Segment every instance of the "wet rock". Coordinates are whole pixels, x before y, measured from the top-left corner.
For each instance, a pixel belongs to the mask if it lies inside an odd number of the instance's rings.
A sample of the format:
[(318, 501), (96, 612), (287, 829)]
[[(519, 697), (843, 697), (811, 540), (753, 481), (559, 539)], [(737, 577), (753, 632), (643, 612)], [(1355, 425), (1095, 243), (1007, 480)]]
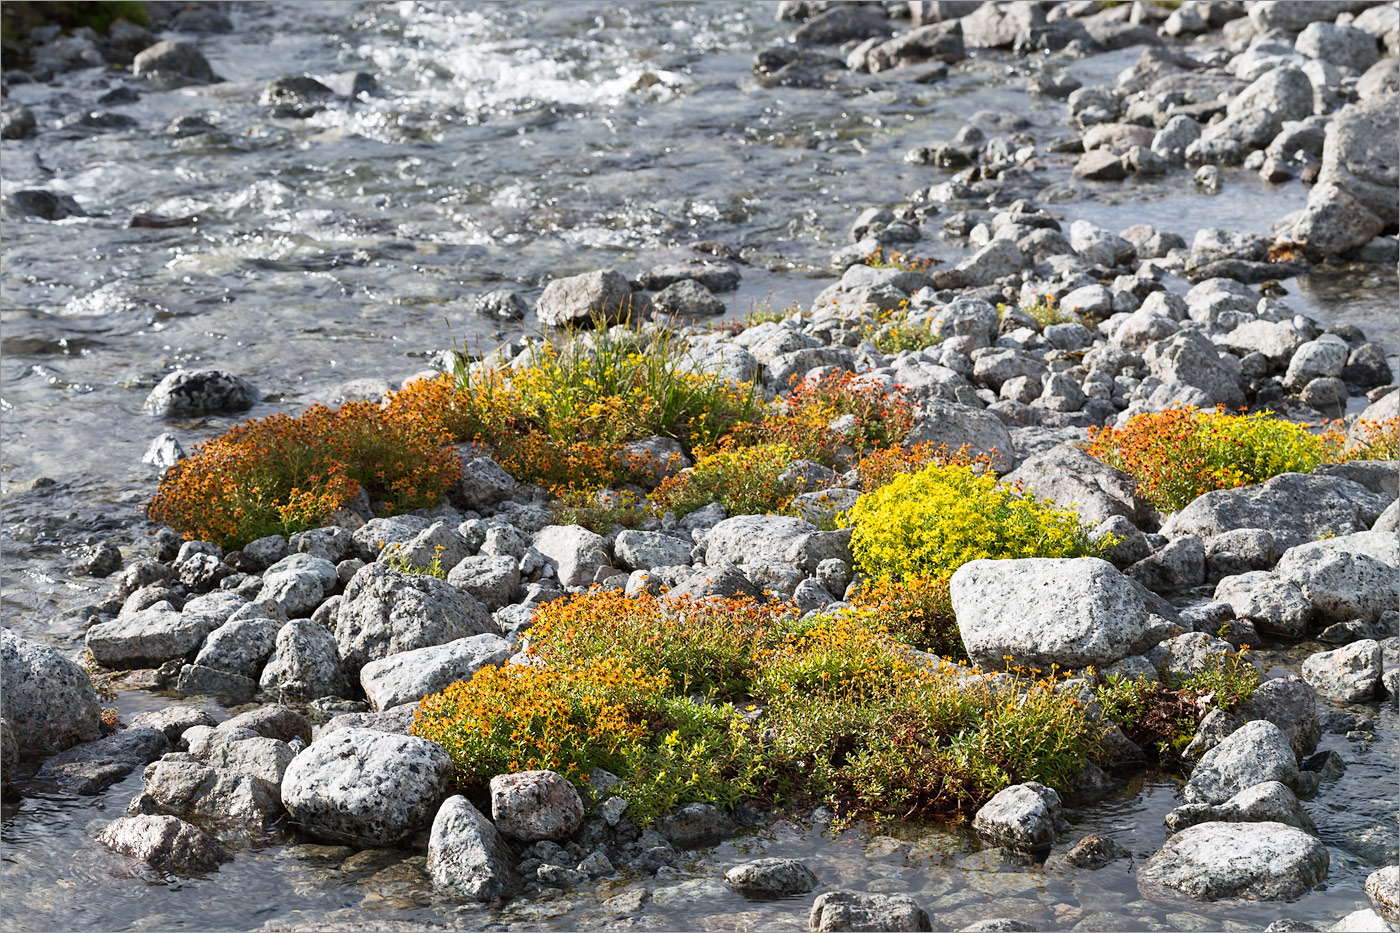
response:
[(1008, 787), (1000, 791), (978, 810), (973, 821), (974, 830), (997, 845), (1028, 852), (1048, 851), (1053, 843), (1061, 802), (1055, 791), (1036, 782), (1029, 782)]
[(624, 319), (631, 311), (631, 288), (624, 276), (612, 269), (604, 269), (553, 280), (547, 285), (536, 306), (536, 315), (543, 326), (565, 326), (586, 324), (596, 317), (612, 324)]
[(1363, 246), (1381, 233), (1385, 226), (1384, 222), (1364, 205), (1352, 192), (1333, 183), (1318, 183), (1310, 190), (1306, 208), (1288, 231), (1288, 237), (1334, 256), (1345, 254)]
[(1076, 868), (1095, 870), (1102, 868), (1114, 861), (1125, 858), (1131, 858), (1131, 853), (1120, 844), (1110, 837), (1094, 834), (1082, 838), (1064, 854), (1065, 859)]
[(116, 852), (143, 861), (157, 870), (182, 875), (207, 873), (215, 870), (224, 862), (231, 860), (232, 856), (225, 848), (200, 829), (176, 817), (165, 815), (139, 815), (116, 819), (97, 836), (99, 842)]
[(259, 100), (261, 105), (274, 107), (274, 115), (281, 117), (307, 117), (322, 109), (324, 102), (335, 96), (333, 90), (308, 74), (281, 76), (270, 81), (264, 88)]
[(45, 220), (54, 221), (73, 216), (83, 216), (87, 215), (70, 195), (43, 189), (28, 188), (14, 191), (5, 198), (6, 214), (15, 217), (37, 217)]
[(484, 902), (490, 902), (506, 897), (517, 888), (519, 881), (513, 869), (510, 850), (494, 825), (462, 796), (451, 796), (442, 804), (433, 822), (428, 848), (427, 869), (436, 887), (448, 896)]
[(37, 124), (33, 113), (29, 108), (20, 106), (16, 107), (6, 106), (0, 116), (0, 139), (11, 140), (25, 139), (34, 136), (37, 131)]
[(706, 316), (723, 314), (725, 310), (724, 303), (698, 282), (686, 278), (669, 286), (652, 296), (652, 305), (658, 313), (682, 316)]
[(185, 696), (202, 696), (215, 697), (226, 703), (235, 703), (250, 700), (257, 692), (258, 684), (256, 680), (241, 675), (196, 664), (185, 664), (180, 669), (174, 687), (175, 691)]
[(1211, 492), (1199, 497), (1164, 523), (1162, 533), (1170, 537), (1192, 534), (1206, 540), (1228, 531), (1241, 528), (1265, 528), (1271, 531), (1276, 547), (1287, 548), (1328, 535), (1346, 535), (1365, 530), (1389, 503), (1388, 498), (1377, 494), (1354, 482), (1338, 477), (1285, 473), (1274, 477), (1261, 485)]
[(338, 613), (335, 638), (343, 670), (354, 677), (366, 663), (404, 651), (441, 644), (469, 636), (496, 632), (495, 623), (480, 602), (441, 579), (420, 575), (405, 574), (375, 562), (360, 569), (346, 588)]
[(18, 749), (49, 753), (62, 750), (97, 737), (100, 726), (100, 707), (90, 679), (78, 665), (47, 646), (20, 638), (7, 628), (0, 631), (0, 682), (4, 682), (0, 700), (3, 704), (2, 716)]
[(693, 280), (711, 292), (718, 293), (732, 291), (737, 287), (741, 277), (740, 269), (733, 263), (701, 260), (686, 260), (686, 261), (666, 263), (654, 267), (639, 277), (641, 287), (653, 290), (662, 290), (682, 280)]
[(331, 732), (314, 741), (290, 763), (282, 783), (282, 800), (290, 814), (310, 836), (327, 841), (364, 846), (394, 845), (427, 826), (451, 785), (454, 765), (443, 747), (423, 739), (352, 727)]
[(464, 460), (461, 478), (448, 493), (451, 503), (459, 508), (486, 513), (493, 511), (495, 506), (511, 497), (518, 487), (517, 481), (490, 457), (479, 456)]
[(172, 87), (212, 83), (218, 80), (207, 60), (193, 44), (175, 41), (161, 41), (137, 54), (133, 63), (133, 73), (161, 86)]
[(1298, 828), (1317, 836), (1317, 828), (1293, 792), (1279, 781), (1269, 781), (1247, 787), (1219, 805), (1189, 804), (1177, 808), (1168, 813), (1165, 819), (1168, 829), (1174, 832), (1205, 822), (1229, 822), (1234, 823), (1277, 822)]
[(1243, 824), (1208, 822), (1187, 828), (1170, 839), (1139, 871), (1139, 885), (1146, 891), (1161, 887), (1172, 888), (1198, 900), (1211, 901), (1234, 897), (1255, 900), (1280, 900), (1298, 896), (1326, 878), (1329, 860), (1327, 850), (1315, 837), (1293, 827), (1273, 822)]
[(477, 297), (474, 308), (476, 313), (482, 316), (499, 320), (522, 320), (528, 312), (528, 305), (519, 295), (508, 289), (498, 289)]
[(139, 713), (132, 717), (130, 725), (132, 730), (146, 728), (157, 729), (163, 733), (171, 747), (177, 746), (183, 733), (194, 726), (215, 726), (216, 722), (207, 710), (198, 707), (181, 705), (167, 707), (163, 709)]
[(1366, 878), (1365, 891), (1377, 913), (1391, 923), (1400, 922), (1400, 868), (1393, 865), (1375, 870)]
[(818, 879), (805, 864), (795, 859), (783, 858), (762, 858), (733, 867), (725, 872), (725, 881), (735, 890), (747, 897), (756, 899), (789, 897), (807, 893), (815, 887)]
[(120, 569), (122, 562), (121, 552), (116, 546), (108, 542), (99, 542), (84, 549), (73, 569), (77, 572), (100, 578), (106, 577)]
[(583, 823), (583, 802), (573, 784), (556, 772), (543, 770), (497, 775), (490, 781), (492, 818), (498, 829), (508, 836), (522, 841), (561, 840), (569, 836)]
[(952, 65), (965, 57), (965, 45), (961, 24), (957, 21), (936, 23), (918, 27), (875, 46), (868, 51), (864, 63), (865, 69), (873, 73), (895, 68), (900, 68), (932, 61), (941, 61)]
[(308, 619), (295, 619), (278, 628), (272, 652), (259, 677), (259, 686), (270, 694), (308, 699), (343, 695), (347, 690), (347, 682), (341, 668), (339, 650), (334, 636), (318, 623)]
[(929, 931), (931, 927), (927, 913), (908, 895), (869, 894), (849, 891), (830, 891), (818, 896), (810, 910), (809, 927), (818, 933), (834, 933), (838, 931)]
[(735, 824), (720, 810), (711, 804), (691, 803), (680, 807), (664, 815), (656, 822), (656, 830), (678, 849), (689, 849), (716, 843), (734, 832)]
[(237, 412), (249, 409), (258, 401), (258, 392), (254, 386), (234, 374), (220, 370), (178, 370), (166, 376), (148, 395), (143, 408), (149, 414), (164, 417), (191, 417), (220, 412)]
[(468, 681), (480, 668), (502, 664), (511, 653), (510, 643), (495, 634), (482, 634), (435, 646), (404, 652), (366, 664), (360, 673), (360, 680), (372, 710), (380, 711), (406, 703), (415, 702), (458, 681)]
[(1379, 689), (1382, 670), (1382, 650), (1379, 642), (1368, 639), (1350, 644), (1336, 650), (1314, 653), (1302, 663), (1302, 677), (1325, 699), (1347, 704), (1367, 701), (1375, 697)]
[(1175, 612), (1163, 601), (1117, 571), (1110, 563), (1094, 558), (1062, 559), (1032, 559), (970, 562), (964, 565), (952, 576), (952, 600), (963, 640), (972, 661), (985, 669), (1000, 669), (1007, 654), (1019, 664), (1047, 669), (1054, 663), (1063, 668), (1106, 665), (1132, 654), (1140, 654), (1175, 631)]
[(134, 800), (128, 813), (163, 813), (183, 818), (223, 839), (241, 839), (264, 832), (285, 815), (276, 787), (259, 777), (231, 772), (222, 773), (185, 753), (170, 753), (147, 766), (143, 773), (144, 793)]
[(533, 545), (543, 555), (556, 563), (558, 567), (558, 579), (563, 586), (587, 586), (593, 583), (599, 569), (611, 565), (601, 536), (578, 525), (559, 526), (552, 525), (540, 530), (534, 538)]
[(1265, 720), (1254, 720), (1230, 735), (1202, 757), (1182, 791), (1182, 797), (1187, 803), (1222, 804), (1240, 791), (1268, 781), (1278, 781), (1295, 789), (1300, 786), (1297, 760), (1287, 737), (1277, 726)]
[(88, 743), (82, 744), (47, 759), (35, 776), (36, 782), (55, 786), (63, 792), (84, 796), (95, 795), (135, 769), (145, 765), (165, 752), (169, 744), (163, 732), (150, 728), (130, 728)]

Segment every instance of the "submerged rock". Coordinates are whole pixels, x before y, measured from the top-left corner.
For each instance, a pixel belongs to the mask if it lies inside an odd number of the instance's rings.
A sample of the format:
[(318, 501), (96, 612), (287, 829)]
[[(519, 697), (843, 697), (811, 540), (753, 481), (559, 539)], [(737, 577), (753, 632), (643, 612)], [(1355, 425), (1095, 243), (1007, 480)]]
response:
[(725, 880), (733, 889), (749, 898), (773, 898), (788, 897), (806, 893), (816, 885), (818, 879), (805, 864), (797, 860), (788, 858), (762, 858), (736, 866), (725, 872)]
[(849, 891), (832, 891), (819, 895), (810, 910), (809, 927), (818, 933), (834, 933), (838, 931), (927, 931), (932, 930), (927, 913), (908, 895), (869, 894)]
[(1258, 900), (1278, 900), (1296, 897), (1326, 879), (1329, 865), (1328, 850), (1312, 835), (1282, 823), (1268, 822), (1246, 824), (1209, 822), (1187, 828), (1170, 839), (1138, 872), (1139, 885), (1146, 893), (1161, 887), (1173, 889), (1198, 900), (1209, 901), (1231, 898)]

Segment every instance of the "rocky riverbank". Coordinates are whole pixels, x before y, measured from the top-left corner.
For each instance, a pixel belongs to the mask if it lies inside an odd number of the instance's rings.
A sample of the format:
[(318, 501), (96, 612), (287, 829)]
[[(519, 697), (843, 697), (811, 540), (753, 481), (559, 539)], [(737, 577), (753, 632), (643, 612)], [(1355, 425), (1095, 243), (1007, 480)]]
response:
[[(581, 464), (618, 481), (569, 499), (552, 468), (484, 430), (455, 440), (445, 493), (433, 507), (390, 515), (366, 494), (294, 532), (188, 540), (166, 527), (138, 547), (118, 535), (90, 545), (68, 570), (114, 583), (85, 624), (86, 665), (4, 630), (5, 788), (22, 799), (95, 797), (130, 786), (128, 815), (92, 828), (86, 859), (215, 884), (268, 853), (353, 877), (415, 924), (481, 903), (453, 924), (654, 921), (683, 906), (688, 923), (823, 929), (1245, 929), (1378, 929), (1397, 920), (1394, 832), (1347, 840), (1327, 822), (1343, 799), (1348, 753), (1392, 717), (1398, 689), (1396, 389), (1388, 348), (1351, 323), (1325, 324), (1298, 311), (1280, 284), (1318, 263), (1395, 266), (1397, 7), (1367, 3), (1014, 4), (782, 4), (791, 40), (757, 52), (753, 74), (770, 87), (840, 91), (869, 73), (911, 87), (936, 83), (995, 48), (1038, 62), (1026, 93), (1065, 100), (1065, 131), (1040, 139), (1012, 113), (978, 112), (954, 135), (907, 152), (933, 179), (910, 198), (861, 211), (832, 259), (833, 281), (808, 305), (709, 327), (751, 268), (740, 251), (708, 241), (664, 264), (553, 277), (533, 303), (512, 287), (479, 295), (477, 311), (508, 322), (529, 314), (563, 334), (511, 340), (476, 360), (444, 350), (396, 396), (498, 385), (513, 393), (556, 359), (629, 351), (663, 360), (677, 385), (748, 385), (764, 441), (715, 453), (685, 437), (642, 435)], [(873, 454), (901, 451), (938, 471), (940, 446), (1067, 511), (1084, 542), (1058, 553), (993, 551), (947, 564), (950, 647), (974, 666), (950, 669), (927, 645), (897, 648), (907, 668), (974, 703), (1001, 696), (1030, 707), (1038, 686), (1025, 668), (1066, 672), (1052, 688), (1102, 733), (1083, 766), (1053, 789), (1009, 766), (1001, 787), (977, 802), (965, 851), (918, 856), (919, 841), (880, 835), (863, 848), (856, 871), (815, 854), (742, 859), (744, 842), (792, 832), (760, 792), (728, 806), (693, 799), (646, 819), (629, 775), (515, 767), (472, 784), (450, 740), (430, 741), (413, 722), (421, 701), (484, 672), (548, 668), (551, 641), (531, 635), (541, 608), (617, 593), (658, 610), (737, 593), (783, 606), (794, 637), (846, 619), (888, 624), (862, 597), (884, 560), (857, 505), (882, 488)], [(1266, 236), (1210, 227), (1187, 240), (1150, 223), (1116, 230), (1064, 217), (1030, 182), (1056, 159), (1086, 183), (1131, 186), (1152, 175), (1209, 190), (1257, 169), (1271, 185), (1310, 185), (1305, 207)], [(1345, 419), (1315, 455), (1172, 500), (1160, 474), (1195, 468), (1187, 457), (1134, 461), (1131, 430), (1160, 412), (1219, 406), (1281, 412), (1303, 423)], [(182, 367), (149, 392), (145, 418), (190, 419), (254, 409), (264, 393), (234, 372)], [(1151, 762), (1184, 778), (1160, 826), (1084, 830)], [(152, 37), (131, 66), (144, 89), (217, 80), (198, 48)], [(308, 120), (350, 93), (305, 76), (285, 76), (262, 90), (277, 119)], [(1073, 87), (1063, 61), (1142, 45), (1142, 56), (1109, 87)], [(218, 700), (212, 708), (181, 702), (132, 716), (104, 714), (93, 684)], [(902, 433), (878, 438), (853, 410), (815, 424), (807, 457), (786, 449), (833, 384), (841, 400)], [(10, 215), (59, 220), (82, 211), (60, 192), (23, 188), (6, 194)], [(930, 887), (872, 867), (918, 857), (975, 881)], [(148, 455), (172, 485), (202, 454), (163, 434)], [(737, 488), (774, 448), (787, 451), (758, 499), (737, 500)], [(781, 729), (781, 706), (754, 687), (746, 710), (760, 729)], [(266, 929), (338, 928), (354, 915), (273, 918)], [(54, 37), (82, 65), (112, 37)], [(945, 268), (913, 257), (935, 242), (967, 254)], [(1133, 896), (1104, 893), (1108, 865), (1132, 872)], [(393, 386), (361, 381), (334, 394), (379, 402)], [(4, 135), (24, 138), (37, 121), (11, 108)], [(568, 335), (567, 327), (643, 321), (645, 326)], [(824, 826), (832, 813), (808, 800), (797, 813)], [(917, 525), (894, 545), (915, 560)], [(1305, 907), (1326, 883), (1327, 907)], [(35, 62), (61, 58), (41, 44)]]

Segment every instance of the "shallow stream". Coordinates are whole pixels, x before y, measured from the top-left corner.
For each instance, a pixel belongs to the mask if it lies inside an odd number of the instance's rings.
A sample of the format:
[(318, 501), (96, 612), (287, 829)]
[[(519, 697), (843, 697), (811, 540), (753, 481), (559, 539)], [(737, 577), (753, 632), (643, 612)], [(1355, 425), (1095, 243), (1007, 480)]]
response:
[[(142, 505), (157, 477), (140, 459), (153, 436), (172, 429), (187, 448), (240, 420), (224, 416), (163, 425), (140, 412), (149, 388), (176, 366), (232, 369), (266, 394), (251, 415), (298, 410), (360, 377), (399, 382), (444, 346), (488, 347), (520, 328), (474, 315), (472, 297), (505, 286), (532, 302), (550, 278), (609, 265), (634, 276), (694, 240), (719, 240), (748, 261), (728, 316), (808, 302), (832, 279), (828, 259), (862, 208), (893, 205), (946, 174), (902, 161), (904, 150), (949, 138), (978, 110), (1024, 115), (1039, 143), (1071, 132), (1062, 102), (1027, 98), (1023, 80), (1035, 62), (990, 53), (959, 66), (939, 85), (855, 75), (840, 89), (762, 88), (749, 70), (755, 52), (786, 37), (770, 3), (397, 3), (233, 3), (234, 33), (198, 40), (225, 85), (146, 92), (137, 103), (110, 107), (135, 119), (135, 128), (100, 132), (53, 128), (130, 78), (110, 68), (70, 73), (54, 84), (11, 84), (8, 93), (40, 118), (38, 138), (4, 144), (4, 190), (41, 186), (73, 194), (90, 217), (5, 223), (0, 300), (0, 490), (4, 625), (73, 653), (105, 583), (68, 575), (69, 558), (83, 542), (106, 537), (133, 556), (144, 550)], [(1309, 806), (1332, 852), (1329, 883), (1295, 904), (1217, 908), (1142, 900), (1125, 862), (1095, 873), (992, 865), (967, 833), (950, 826), (900, 840), (785, 823), (696, 857), (683, 876), (515, 905), (500, 915), (436, 899), (414, 866), (342, 871), (329, 851), (274, 847), (242, 855), (207, 880), (114, 876), (91, 842), (99, 824), (120, 815), (141, 782), (135, 773), (94, 799), (29, 798), (3, 809), (4, 930), (256, 929), (269, 920), (456, 919), (469, 928), (804, 929), (807, 900), (753, 904), (715, 885), (719, 871), (744, 855), (794, 855), (810, 863), (824, 887), (911, 893), (944, 925), (999, 914), (1078, 929), (1259, 929), (1282, 915), (1322, 923), (1361, 906), (1364, 875), (1396, 853), (1394, 816), (1396, 713), (1382, 709), (1373, 742), (1325, 736), (1350, 767)], [(1047, 156), (1020, 195), (1070, 188), (1075, 198), (1049, 204), (1066, 222), (1083, 217), (1114, 230), (1144, 221), (1187, 237), (1209, 225), (1260, 232), (1306, 199), (1301, 185), (1269, 186), (1244, 170), (1224, 170), (1222, 194), (1197, 194), (1180, 171), (1147, 185), (1070, 183), (1071, 156)], [(1394, 274), (1366, 272), (1286, 281), (1289, 304), (1325, 323), (1355, 322), (1393, 354), (1400, 343)], [(374, 75), (383, 95), (337, 105), (306, 120), (272, 118), (257, 98), (268, 79), (304, 71), (321, 76), (358, 70)], [(1142, 858), (1159, 847), (1174, 794), (1166, 778), (1148, 781), (1079, 815), (1080, 829), (1109, 830)], [(1135, 48), (1064, 64), (1086, 84), (1110, 83), (1140, 52)], [(172, 699), (131, 691), (116, 698), (124, 719)], [(219, 130), (177, 139), (165, 126), (198, 113)], [(955, 262), (961, 243), (927, 238), (909, 251)], [(129, 226), (143, 212), (193, 220), (163, 230)]]

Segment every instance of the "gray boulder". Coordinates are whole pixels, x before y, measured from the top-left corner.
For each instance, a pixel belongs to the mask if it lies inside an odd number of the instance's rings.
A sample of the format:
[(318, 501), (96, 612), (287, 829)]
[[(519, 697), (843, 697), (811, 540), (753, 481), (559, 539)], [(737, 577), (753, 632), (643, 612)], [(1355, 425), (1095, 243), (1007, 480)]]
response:
[(1363, 702), (1374, 698), (1380, 689), (1381, 674), (1383, 669), (1381, 644), (1375, 640), (1364, 639), (1331, 651), (1318, 652), (1305, 659), (1301, 668), (1303, 678), (1325, 699), (1345, 704)]
[(583, 802), (573, 784), (555, 771), (541, 770), (498, 775), (490, 780), (492, 818), (498, 829), (508, 836), (521, 841), (561, 840), (572, 834), (582, 824), (584, 813)]
[(536, 306), (537, 317), (544, 326), (567, 326), (587, 323), (596, 316), (610, 324), (617, 323), (631, 313), (631, 288), (624, 276), (612, 269), (603, 269), (553, 280), (547, 285)]
[(277, 632), (273, 651), (259, 678), (260, 688), (272, 695), (313, 699), (328, 696), (341, 696), (348, 692), (346, 679), (341, 669), (339, 651), (334, 635), (310, 619), (295, 619), (282, 626)]
[(422, 575), (405, 574), (375, 562), (358, 571), (347, 587), (338, 611), (335, 638), (343, 670), (354, 677), (366, 663), (404, 651), (437, 645), (474, 635), (498, 632), (491, 616), (478, 600), (441, 579)]
[(119, 818), (106, 826), (97, 837), (99, 842), (113, 851), (142, 861), (159, 871), (182, 875), (200, 874), (215, 871), (221, 863), (231, 860), (232, 855), (214, 839), (191, 824), (170, 815), (139, 815)]
[(1179, 382), (1199, 389), (1207, 395), (1212, 402), (1234, 408), (1244, 405), (1246, 400), (1240, 386), (1240, 373), (1238, 359), (1228, 354), (1222, 356), (1211, 341), (1199, 331), (1179, 331), (1166, 339), (1151, 344), (1145, 349), (1143, 356), (1152, 374), (1165, 382)]
[(1357, 618), (1374, 622), (1385, 612), (1395, 608), (1400, 599), (1395, 566), (1367, 554), (1329, 546), (1329, 541), (1297, 546), (1286, 552), (1276, 568), (1278, 575), (1296, 586), (1311, 603), (1316, 614), (1326, 622), (1342, 622)]
[(1098, 558), (1055, 559), (1032, 558), (1016, 560), (976, 560), (963, 565), (953, 575), (951, 585), (952, 602), (962, 639), (972, 662), (986, 669), (1000, 669), (1009, 654), (1017, 664), (1048, 669), (1053, 663), (1063, 668), (1105, 666), (1129, 655), (1139, 654), (1180, 629), (1170, 605)]
[(215, 726), (216, 722), (204, 708), (185, 705), (179, 705), (138, 713), (132, 717), (130, 723), (130, 728), (153, 728), (162, 732), (171, 746), (176, 746), (184, 732), (196, 725)]
[(458, 681), (469, 680), (481, 667), (502, 665), (511, 652), (510, 643), (496, 634), (481, 634), (439, 645), (404, 652), (367, 663), (360, 673), (360, 680), (371, 709), (381, 711), (406, 703), (416, 702)]
[(681, 316), (709, 316), (723, 314), (725, 310), (724, 303), (700, 283), (690, 279), (685, 279), (673, 283), (651, 297), (654, 309), (660, 313)]
[(195, 659), (195, 664), (253, 679), (258, 677), (274, 648), (277, 635), (282, 623), (269, 619), (240, 619), (227, 622), (210, 633)]
[(282, 781), (282, 800), (288, 812), (307, 834), (327, 842), (371, 847), (396, 845), (429, 825), (441, 802), (447, 797), (454, 771), (452, 760), (442, 747), (424, 739), (365, 729), (350, 728), (333, 731), (312, 743), (291, 762)]
[(180, 817), (191, 822), (222, 839), (244, 840), (264, 833), (285, 816), (276, 786), (259, 777), (233, 772), (222, 772), (185, 753), (170, 753), (147, 766), (143, 773), (144, 792), (133, 802), (132, 813), (163, 813)]
[(1251, 623), (1262, 634), (1277, 638), (1299, 639), (1307, 634), (1313, 615), (1312, 605), (1296, 585), (1272, 573), (1265, 571), (1250, 571), (1245, 573), (1225, 577), (1219, 581), (1214, 592), (1214, 600), (1230, 604), (1236, 618)]
[(1136, 523), (1147, 521), (1152, 509), (1135, 496), (1136, 484), (1131, 477), (1090, 456), (1078, 447), (1061, 445), (1029, 457), (1002, 479), (1006, 482), (1018, 484), (1039, 497), (1049, 499), (1063, 506), (1074, 508), (1086, 523), (1097, 524), (1120, 515)]
[(691, 559), (691, 545), (685, 540), (659, 532), (625, 530), (617, 535), (614, 545), (614, 552), (620, 565), (625, 569), (638, 570), (650, 570), (657, 567), (673, 566), (689, 564)]
[(1400, 182), (1393, 142), (1400, 132), (1400, 94), (1391, 91), (1364, 98), (1343, 108), (1328, 125), (1318, 187), (1334, 185), (1350, 194), (1371, 214), (1384, 224), (1394, 224), (1400, 211), (1394, 193)]
[(456, 529), (445, 522), (434, 522), (408, 542), (386, 546), (378, 559), (395, 559), (410, 567), (428, 569), (436, 560), (439, 568), (445, 572), (450, 570), (463, 560), (471, 556), (472, 550)]
[(1296, 897), (1326, 879), (1329, 863), (1328, 851), (1314, 836), (1286, 824), (1275, 822), (1246, 823), (1208, 822), (1187, 828), (1174, 836), (1139, 870), (1139, 886), (1146, 892), (1167, 887), (1201, 901), (1211, 901), (1229, 898), (1257, 900), (1279, 900)]
[(119, 615), (115, 620), (98, 624), (89, 629), (85, 639), (86, 646), (98, 663), (113, 669), (126, 669), (158, 666), (166, 661), (191, 655), (200, 647), (211, 632), (223, 623), (223, 618), (202, 614), (176, 611), (168, 601), (161, 601), (135, 613)]
[(252, 407), (259, 399), (258, 390), (245, 380), (231, 373), (220, 370), (178, 370), (166, 376), (148, 395), (143, 408), (149, 414), (166, 417), (194, 417), (212, 413), (244, 411)]
[(1376, 870), (1367, 877), (1364, 887), (1366, 893), (1377, 913), (1391, 923), (1400, 922), (1400, 867), (1390, 865)]
[[(517, 481), (490, 457), (476, 456), (464, 460), (461, 477), (449, 492), (450, 501), (457, 507), (487, 513), (491, 511), (500, 503), (509, 500), (518, 487)], [(443, 566), (451, 566), (445, 562)]]
[(1284, 732), (1295, 755), (1299, 758), (1310, 753), (1316, 746), (1321, 734), (1316, 708), (1317, 697), (1314, 689), (1299, 677), (1291, 675), (1272, 678), (1261, 683), (1249, 700), (1236, 711), (1242, 718), (1267, 720)]
[(436, 888), (448, 896), (489, 903), (507, 897), (519, 886), (519, 880), (512, 866), (512, 854), (495, 826), (462, 796), (451, 796), (442, 804), (433, 822), (428, 846), (427, 869)]
[(602, 537), (579, 525), (550, 525), (540, 530), (534, 538), (533, 547), (556, 564), (559, 582), (565, 587), (587, 586), (593, 583), (598, 570), (610, 566), (610, 560), (604, 547)]
[(521, 580), (519, 558), (506, 555), (493, 556), (479, 555), (465, 558), (452, 567), (447, 577), (448, 583), (478, 599), (489, 612), (494, 612), (514, 602), (519, 595)]
[(1254, 720), (1230, 735), (1202, 757), (1182, 790), (1182, 798), (1188, 803), (1221, 804), (1242, 790), (1267, 781), (1278, 781), (1296, 789), (1299, 785), (1297, 760), (1287, 737), (1277, 726), (1265, 720)]
[(1057, 821), (1060, 817), (1061, 800), (1055, 791), (1035, 781), (1010, 786), (1000, 791), (978, 810), (973, 820), (973, 829), (996, 845), (1027, 852), (1048, 851), (1053, 844)]
[(1390, 503), (1390, 499), (1342, 477), (1285, 473), (1272, 478), (1261, 485), (1214, 491), (1201, 496), (1164, 522), (1162, 533), (1170, 537), (1191, 534), (1206, 540), (1228, 531), (1243, 528), (1262, 528), (1270, 530), (1277, 546), (1284, 549), (1327, 535), (1347, 535), (1368, 529), (1369, 525)]
[(1301, 68), (1287, 66), (1270, 70), (1259, 77), (1227, 105), (1227, 114), (1233, 116), (1259, 110), (1268, 111), (1280, 121), (1301, 120), (1313, 114), (1314, 102), (1312, 82)]
[(916, 414), (915, 421), (904, 443), (908, 446), (924, 443), (946, 446), (951, 453), (965, 447), (969, 456), (987, 456), (997, 471), (1004, 472), (1013, 466), (1018, 456), (1010, 432), (1000, 418), (991, 412), (937, 399), (929, 399), (922, 404)]
[(258, 593), (256, 601), (274, 604), (287, 618), (308, 617), (335, 589), (339, 583), (336, 567), (330, 560), (305, 553), (293, 553), (279, 560), (264, 572), (262, 589)]
[(100, 728), (100, 706), (90, 679), (83, 669), (51, 648), (19, 637), (8, 629), (0, 629), (0, 682), (4, 683), (0, 697), (0, 712), (17, 749), (51, 753), (97, 738)]

